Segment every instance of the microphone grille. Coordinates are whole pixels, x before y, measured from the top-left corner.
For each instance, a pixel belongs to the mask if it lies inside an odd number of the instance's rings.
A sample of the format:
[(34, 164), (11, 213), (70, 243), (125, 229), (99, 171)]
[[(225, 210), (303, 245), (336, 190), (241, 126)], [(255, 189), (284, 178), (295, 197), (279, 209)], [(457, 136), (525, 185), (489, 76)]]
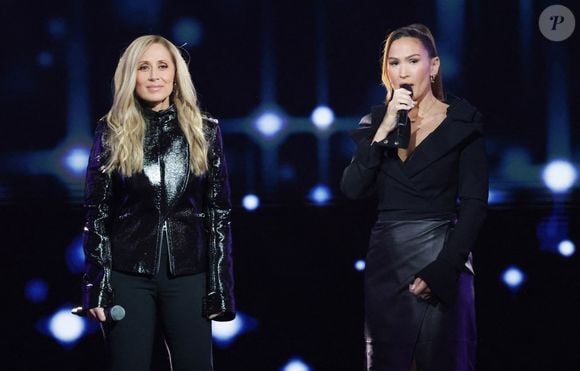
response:
[(118, 305), (114, 305), (110, 310), (110, 316), (112, 320), (117, 321), (122, 320), (125, 316), (125, 310), (122, 306)]

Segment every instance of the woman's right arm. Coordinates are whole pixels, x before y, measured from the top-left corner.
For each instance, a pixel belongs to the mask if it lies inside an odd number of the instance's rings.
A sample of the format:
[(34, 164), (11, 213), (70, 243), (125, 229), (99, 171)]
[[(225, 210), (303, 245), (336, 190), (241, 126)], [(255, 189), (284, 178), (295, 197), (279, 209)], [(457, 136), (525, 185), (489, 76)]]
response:
[(85, 256), (85, 271), (82, 281), (82, 307), (86, 310), (98, 307), (109, 307), (112, 302), (112, 289), (110, 284), (111, 262), (111, 250), (109, 234), (109, 225), (112, 203), (112, 176), (102, 171), (103, 166), (107, 162), (108, 153), (103, 142), (103, 138), (107, 125), (105, 120), (101, 120), (98, 124), (95, 133), (95, 137), (87, 168), (85, 188), (85, 199), (86, 221), (83, 233), (83, 245)]
[(361, 119), (358, 129), (353, 133), (353, 137), (357, 142), (357, 148), (351, 162), (345, 169), (343, 173), (340, 186), (343, 193), (350, 199), (358, 199), (369, 195), (374, 191), (376, 178), (383, 154), (384, 148), (373, 142), (374, 133), (371, 127), (371, 119), (370, 114)]
[(376, 143), (384, 140), (387, 136), (396, 126), (396, 119), (398, 110), (410, 110), (417, 104), (412, 100), (411, 93), (405, 89), (397, 89), (393, 91), (393, 96), (387, 106), (381, 121), (376, 130), (372, 129), (372, 118), (370, 114), (363, 117), (359, 123), (358, 129), (354, 131), (352, 135), (357, 143), (357, 149), (351, 162), (344, 171), (341, 181), (341, 190), (349, 199), (358, 199), (368, 196), (374, 192), (376, 178), (385, 149)]

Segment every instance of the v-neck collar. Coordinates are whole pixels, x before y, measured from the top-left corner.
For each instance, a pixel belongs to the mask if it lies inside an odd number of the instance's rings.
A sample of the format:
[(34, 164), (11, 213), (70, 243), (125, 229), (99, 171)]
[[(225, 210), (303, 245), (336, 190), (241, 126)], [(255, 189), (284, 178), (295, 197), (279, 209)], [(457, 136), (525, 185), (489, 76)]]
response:
[[(397, 161), (407, 176), (411, 177), (417, 174), (457, 145), (466, 138), (476, 132), (481, 132), (482, 129), (478, 111), (466, 100), (450, 95), (444, 102), (449, 105), (446, 118), (418, 145), (410, 156), (404, 161), (401, 160), (396, 152)], [(380, 105), (371, 107), (371, 123), (356, 130), (351, 134), (354, 140), (358, 142), (362, 140), (372, 140), (386, 112), (386, 105)]]
[(399, 155), (398, 150), (395, 151), (395, 154), (400, 164), (404, 165), (408, 163), (416, 152), (421, 149), (422, 146), (426, 145), (426, 144), (432, 136), (436, 135), (440, 128), (441, 128), (443, 131), (442, 126), (447, 124), (448, 118), (448, 113), (449, 108), (448, 106), (446, 115), (444, 119), (438, 124), (436, 128), (427, 135), (419, 144), (415, 146), (414, 150), (410, 153), (408, 155), (406, 160), (402, 160)]

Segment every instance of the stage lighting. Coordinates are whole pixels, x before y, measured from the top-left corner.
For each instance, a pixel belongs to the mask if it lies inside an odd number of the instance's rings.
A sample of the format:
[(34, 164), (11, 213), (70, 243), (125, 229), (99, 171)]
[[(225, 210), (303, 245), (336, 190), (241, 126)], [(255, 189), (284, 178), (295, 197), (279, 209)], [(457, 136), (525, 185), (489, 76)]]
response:
[(323, 205), (327, 203), (331, 196), (331, 192), (327, 185), (320, 184), (311, 189), (311, 190), (309, 194), (309, 199), (313, 202), (318, 205)]
[(89, 155), (89, 149), (82, 147), (74, 147), (69, 150), (65, 155), (63, 159), (66, 166), (73, 174), (79, 176), (83, 175), (87, 167)]
[(264, 112), (256, 119), (255, 124), (255, 128), (263, 135), (268, 138), (275, 136), (283, 127), (283, 121), (281, 117), (277, 114), (273, 112)]
[(567, 191), (574, 185), (576, 178), (576, 171), (574, 167), (570, 162), (563, 160), (556, 160), (551, 162), (544, 168), (542, 176), (545, 184), (553, 193), (562, 193)]
[(364, 271), (366, 264), (365, 260), (361, 259), (360, 259), (355, 262), (354, 266), (357, 271)]
[(212, 321), (212, 335), (214, 342), (218, 345), (222, 347), (226, 347), (235, 340), (237, 336), (241, 333), (244, 327), (244, 323), (243, 316), (238, 312), (235, 319), (231, 321), (225, 322)]
[(508, 197), (506, 193), (507, 192), (490, 189), (488, 193), (488, 203), (491, 205), (495, 204), (499, 204), (507, 201)]
[(242, 204), (245, 209), (249, 211), (252, 211), (256, 209), (260, 206), (260, 200), (256, 195), (252, 194), (247, 194), (249, 195), (244, 196), (242, 200)]
[(513, 291), (517, 290), (525, 280), (525, 276), (524, 272), (517, 267), (513, 266), (508, 268), (503, 272), (502, 277), (503, 282)]
[(300, 357), (293, 357), (279, 370), (282, 371), (310, 371), (312, 370), (310, 366), (305, 363)]
[(198, 46), (201, 42), (203, 33), (202, 30), (203, 29), (201, 23), (197, 20), (193, 18), (189, 17), (183, 17), (177, 21), (173, 27), (173, 33), (174, 43), (180, 46), (188, 47), (189, 46)]
[(235, 341), (237, 337), (246, 332), (254, 330), (258, 324), (257, 320), (243, 313), (238, 310), (235, 319), (231, 321), (225, 322), (212, 321), (212, 332), (213, 342), (218, 346), (222, 348), (228, 347), (231, 343)]
[(558, 246), (558, 250), (561, 255), (565, 257), (569, 257), (573, 255), (575, 252), (575, 245), (572, 241), (568, 240), (565, 240), (560, 242)]
[(65, 307), (58, 310), (50, 319), (48, 323), (48, 331), (56, 340), (63, 344), (70, 344), (76, 342), (83, 334), (85, 330), (85, 324), (83, 319), (70, 313), (72, 308)]
[(48, 19), (47, 26), (48, 32), (53, 38), (58, 39), (63, 38), (66, 34), (66, 24), (63, 18), (53, 18), (49, 20)]
[(325, 106), (319, 106), (314, 109), (312, 113), (310, 118), (314, 125), (320, 129), (325, 129), (329, 127), (334, 121), (334, 113), (329, 107)]
[(84, 271), (85, 266), (85, 257), (82, 242), (82, 236), (79, 236), (73, 240), (73, 241), (68, 247), (65, 254), (66, 261), (68, 268), (71, 273), (80, 273)]
[(25, 295), (28, 300), (34, 303), (39, 303), (45, 301), (48, 295), (48, 285), (44, 280), (40, 279), (30, 279), (26, 285), (25, 290)]
[(54, 61), (54, 57), (52, 53), (45, 51), (41, 52), (37, 55), (37, 63), (42, 67), (48, 67), (52, 66)]

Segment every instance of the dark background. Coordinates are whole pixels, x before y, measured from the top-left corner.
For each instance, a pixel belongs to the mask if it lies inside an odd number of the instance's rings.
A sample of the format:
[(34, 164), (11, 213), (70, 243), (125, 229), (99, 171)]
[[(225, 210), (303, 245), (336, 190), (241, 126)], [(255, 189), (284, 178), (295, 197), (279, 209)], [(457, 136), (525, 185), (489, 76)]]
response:
[[(315, 370), (361, 370), (363, 361), (362, 273), (354, 270), (354, 261), (364, 258), (369, 231), (374, 219), (374, 200), (349, 202), (338, 191), (339, 178), (355, 149), (347, 134), (372, 105), (380, 103), (385, 93), (380, 84), (380, 51), (386, 33), (400, 26), (419, 21), (431, 28), (438, 42), (447, 92), (467, 99), (485, 114), (491, 188), (489, 214), (475, 253), (480, 370), (570, 370), (578, 368), (580, 281), (578, 256), (563, 257), (554, 249), (561, 240), (579, 241), (579, 205), (578, 182), (567, 192), (554, 195), (542, 183), (542, 169), (550, 160), (564, 159), (577, 169), (580, 162), (579, 125), (578, 31), (562, 43), (547, 40), (538, 30), (538, 17), (551, 1), (314, 1), (218, 0), (210, 2), (157, 0), (137, 1), (60, 1), (42, 2), (2, 0), (3, 57), (1, 63), (2, 133), (0, 137), (0, 220), (2, 228), (2, 276), (5, 286), (0, 367), (7, 370), (99, 370), (103, 344), (97, 331), (88, 334), (75, 343), (64, 347), (42, 331), (42, 321), (62, 306), (78, 302), (80, 274), (68, 270), (64, 254), (83, 228), (82, 192), (84, 173), (67, 171), (60, 159), (72, 148), (89, 148), (95, 123), (111, 105), (111, 80), (120, 53), (137, 35), (159, 33), (181, 46), (183, 42), (175, 27), (186, 17), (197, 20), (201, 33), (198, 44), (190, 40), (185, 47), (203, 110), (221, 120), (232, 187), (236, 291), (239, 310), (256, 323), (228, 347), (215, 347), (215, 370), (278, 370), (292, 357), (300, 357)], [(264, 140), (253, 128), (254, 119), (266, 109), (276, 109), (286, 123), (276, 140)], [(336, 123), (324, 132), (308, 123), (311, 111), (320, 103), (333, 109)], [(36, 304), (27, 301), (24, 288), (32, 277), (48, 283), (47, 299)], [(500, 278), (509, 266), (518, 266), (527, 277), (518, 290), (510, 290)], [(330, 199), (320, 205), (308, 197), (317, 184), (326, 184)], [(252, 192), (262, 200), (259, 209), (250, 212), (242, 207), (242, 198)], [(163, 350), (159, 346), (155, 358), (156, 369), (163, 370)], [(576, 15), (575, 2), (562, 1)]]

